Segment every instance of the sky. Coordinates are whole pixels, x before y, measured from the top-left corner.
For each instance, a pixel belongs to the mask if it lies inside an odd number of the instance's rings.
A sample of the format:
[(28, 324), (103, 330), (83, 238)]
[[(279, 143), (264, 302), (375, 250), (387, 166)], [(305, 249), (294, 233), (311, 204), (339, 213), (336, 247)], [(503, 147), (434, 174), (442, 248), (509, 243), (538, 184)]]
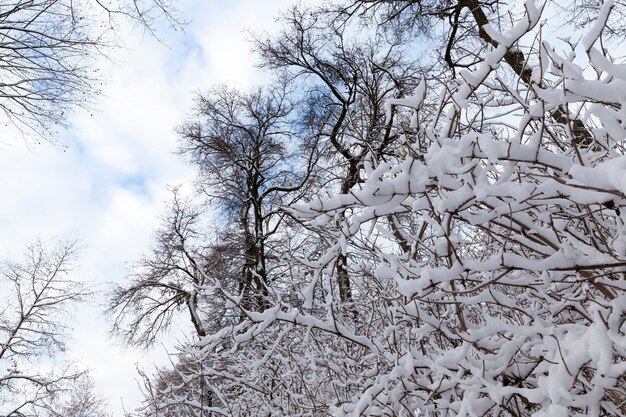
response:
[[(147, 251), (168, 197), (168, 187), (191, 182), (195, 171), (174, 154), (177, 139), (174, 128), (188, 116), (194, 92), (222, 83), (235, 87), (246, 88), (263, 82), (265, 76), (257, 70), (244, 29), (269, 32), (276, 29), (275, 16), (291, 4), (293, 0), (182, 0), (179, 4), (183, 19), (190, 21), (184, 32), (165, 29), (158, 32), (162, 43), (137, 29), (123, 28), (121, 34), (125, 48), (111, 52), (112, 61), (101, 61), (100, 66), (107, 79), (102, 95), (88, 111), (77, 111), (70, 119), (71, 128), (59, 134), (57, 139), (66, 149), (46, 143), (31, 146), (18, 137), (3, 136), (0, 140), (0, 191), (4, 197), (0, 209), (0, 259), (19, 255), (27, 243), (39, 237), (46, 241), (62, 235), (77, 238), (85, 248), (78, 262), (79, 270), (74, 276), (99, 289), (106, 289), (109, 283), (123, 283), (128, 264)], [(180, 334), (175, 332), (164, 343), (149, 351), (128, 350), (108, 336), (109, 325), (102, 313), (103, 297), (77, 308), (68, 357), (90, 370), (98, 391), (107, 399), (115, 416), (122, 416), (122, 402), (127, 411), (136, 408), (141, 397), (137, 385), (136, 365), (148, 369), (167, 360), (165, 351)]]

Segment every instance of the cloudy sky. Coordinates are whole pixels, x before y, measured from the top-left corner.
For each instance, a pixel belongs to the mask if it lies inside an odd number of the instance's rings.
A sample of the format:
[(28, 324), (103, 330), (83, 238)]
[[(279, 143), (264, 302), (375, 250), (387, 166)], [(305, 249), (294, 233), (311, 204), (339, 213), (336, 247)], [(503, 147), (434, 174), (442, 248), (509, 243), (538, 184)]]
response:
[[(59, 142), (69, 146), (65, 151), (48, 144), (29, 146), (19, 138), (4, 137), (0, 138), (0, 191), (4, 197), (0, 209), (0, 255), (4, 257), (21, 253), (24, 244), (39, 236), (45, 239), (69, 234), (77, 238), (87, 247), (80, 261), (80, 278), (98, 285), (123, 281), (126, 264), (138, 258), (147, 248), (168, 195), (167, 186), (189, 182), (194, 172), (172, 153), (176, 146), (175, 126), (182, 121), (189, 109), (193, 93), (220, 82), (244, 88), (262, 82), (263, 77), (254, 68), (254, 62), (244, 29), (271, 30), (276, 27), (273, 16), (290, 4), (292, 0), (187, 0), (179, 3), (184, 18), (192, 21), (184, 33), (165, 30), (160, 32), (165, 45), (137, 30), (123, 34), (127, 49), (113, 53), (114, 62), (101, 63), (108, 82), (93, 111), (76, 113), (71, 119), (72, 129), (59, 135)], [(135, 363), (147, 368), (164, 360), (164, 348), (160, 346), (149, 352), (126, 350), (107, 337), (107, 324), (94, 304), (78, 309), (70, 355), (92, 371), (97, 387), (108, 398), (116, 416), (121, 416), (121, 398), (127, 410), (133, 409), (140, 398), (136, 382)]]

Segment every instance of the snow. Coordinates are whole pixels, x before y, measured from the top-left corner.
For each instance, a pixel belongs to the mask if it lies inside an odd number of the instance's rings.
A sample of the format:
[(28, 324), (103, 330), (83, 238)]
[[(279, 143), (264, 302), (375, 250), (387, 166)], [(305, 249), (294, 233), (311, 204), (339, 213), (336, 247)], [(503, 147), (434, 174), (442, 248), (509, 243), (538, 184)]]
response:
[(574, 180), (580, 185), (593, 188), (607, 192), (613, 190), (618, 191), (623, 194), (626, 194), (626, 156), (621, 156), (601, 163), (593, 167), (588, 167), (579, 165), (575, 165), (570, 168), (569, 173)]
[(591, 28), (583, 37), (581, 40), (582, 45), (586, 51), (590, 51), (593, 45), (601, 35), (602, 31), (607, 24), (608, 18), (610, 13), (614, 6), (614, 2), (611, 0), (604, 0), (602, 4), (594, 25)]

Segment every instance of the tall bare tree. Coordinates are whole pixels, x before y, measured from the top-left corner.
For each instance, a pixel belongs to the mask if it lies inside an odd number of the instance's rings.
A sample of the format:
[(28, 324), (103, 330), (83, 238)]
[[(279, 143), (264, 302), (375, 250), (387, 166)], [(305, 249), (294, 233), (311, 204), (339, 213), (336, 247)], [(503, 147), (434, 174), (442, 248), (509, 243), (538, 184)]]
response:
[(67, 390), (56, 398), (54, 403), (55, 405), (48, 413), (45, 417), (112, 417), (112, 413), (108, 409), (108, 405), (104, 399), (97, 394), (94, 382), (88, 373), (83, 373)]
[(298, 168), (295, 158), (298, 150), (291, 123), (292, 106), (283, 85), (271, 90), (243, 93), (220, 86), (197, 98), (194, 117), (179, 128), (181, 139), (180, 152), (189, 157), (199, 172), (197, 187), (201, 197), (207, 199), (206, 204), (196, 204), (175, 192), (169, 215), (165, 217), (164, 228), (156, 233), (156, 244), (151, 254), (138, 263), (132, 274), (132, 281), (127, 285), (118, 287), (113, 293), (109, 310), (115, 317), (115, 331), (131, 343), (146, 344), (153, 342), (158, 332), (168, 326), (174, 312), (184, 307), (188, 312), (198, 337), (207, 336), (207, 324), (213, 332), (232, 318), (233, 311), (224, 307), (226, 301), (219, 295), (222, 290), (238, 292), (242, 298), (240, 315), (245, 316), (245, 311), (264, 311), (270, 303), (272, 270), (280, 254), (273, 247), (281, 242), (273, 239), (285, 216), (280, 206), (298, 200), (304, 193), (304, 184), (316, 153), (304, 155), (305, 169)]
[[(240, 251), (240, 291), (249, 309), (264, 310), (269, 304), (270, 269), (269, 258), (278, 254), (271, 254), (271, 239), (281, 225), (284, 213), (280, 212), (280, 207), (298, 199), (304, 194), (304, 180), (310, 170), (313, 154), (303, 161), (296, 160), (299, 149), (293, 125), (293, 105), (284, 86), (278, 85), (269, 89), (243, 93), (222, 87), (216, 88), (205, 95), (197, 96), (195, 118), (179, 127), (179, 132), (182, 138), (180, 152), (189, 157), (192, 163), (197, 166), (200, 174), (198, 182), (200, 189), (215, 205), (221, 216), (229, 221), (230, 226), (224, 228), (220, 238), (233, 242)], [(299, 174), (301, 163), (305, 164), (304, 177)]]

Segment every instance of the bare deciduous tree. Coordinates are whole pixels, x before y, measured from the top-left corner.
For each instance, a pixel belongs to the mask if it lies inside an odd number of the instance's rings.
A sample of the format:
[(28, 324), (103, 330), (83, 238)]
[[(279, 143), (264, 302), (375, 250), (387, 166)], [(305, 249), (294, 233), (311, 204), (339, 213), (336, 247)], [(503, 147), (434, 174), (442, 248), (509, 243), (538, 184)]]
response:
[(60, 396), (64, 398), (56, 398), (54, 408), (50, 410), (46, 417), (112, 417), (112, 414), (107, 410), (108, 406), (105, 400), (96, 393), (95, 389), (95, 385), (88, 373), (84, 373)]
[[(292, 108), (284, 88), (280, 86), (271, 91), (258, 91), (248, 94), (220, 87), (198, 97), (195, 118), (180, 127), (181, 143), (180, 152), (189, 156), (200, 172), (197, 184), (201, 197), (208, 198), (208, 205), (196, 204), (179, 196), (175, 190), (170, 212), (166, 217), (163, 229), (156, 233), (156, 244), (151, 254), (138, 263), (132, 274), (132, 282), (114, 290), (109, 310), (115, 317), (115, 331), (129, 342), (145, 345), (154, 341), (156, 335), (170, 324), (174, 312), (182, 308), (188, 311), (198, 337), (207, 336), (207, 320), (214, 331), (234, 318), (217, 290), (209, 290), (208, 281), (220, 282), (221, 289), (240, 293), (244, 310), (264, 310), (269, 303), (272, 260), (278, 256), (273, 248), (273, 236), (286, 215), (278, 209), (288, 200), (297, 201), (305, 191), (303, 185), (314, 159), (314, 152), (304, 162), (309, 169), (299, 173), (293, 159), (298, 150), (289, 120)], [(209, 228), (210, 209), (217, 209), (220, 213)]]
[[(265, 90), (243, 93), (222, 87), (216, 88), (205, 95), (198, 95), (195, 118), (178, 128), (182, 139), (180, 152), (189, 157), (200, 173), (198, 184), (201, 190), (229, 222), (229, 226), (224, 228), (221, 237), (239, 247), (239, 290), (248, 309), (263, 310), (269, 305), (270, 256), (271, 240), (280, 226), (284, 216), (279, 210), (280, 206), (289, 204), (287, 199), (297, 200), (304, 194), (304, 184), (313, 161), (314, 151), (307, 160), (301, 161), (296, 160), (299, 149), (293, 126), (293, 106), (284, 85), (277, 85)], [(299, 172), (301, 163), (306, 164), (304, 177)]]
[(75, 241), (59, 242), (56, 246), (48, 247), (39, 241), (29, 246), (22, 261), (4, 261), (0, 267), (0, 283), (3, 289), (0, 299), (0, 361), (3, 371), (0, 375), (0, 414), (8, 416), (30, 416), (51, 409), (55, 396), (72, 384), (80, 376), (80, 372), (73, 371), (68, 367), (58, 366), (46, 373), (45, 359), (54, 357), (56, 353), (65, 350), (66, 324), (69, 310), (73, 304), (84, 299), (89, 293), (82, 285), (70, 278), (74, 260), (79, 248)]
[(126, 286), (119, 286), (114, 289), (108, 311), (114, 318), (114, 332), (131, 344), (147, 346), (154, 342), (157, 335), (168, 328), (175, 312), (184, 309), (188, 312), (192, 323), (198, 336), (206, 336), (205, 324), (200, 317), (199, 291), (205, 282), (204, 271), (212, 266), (219, 271), (221, 267), (219, 256), (210, 256), (211, 248), (204, 244), (200, 226), (202, 211), (190, 201), (180, 196), (178, 190), (174, 188), (170, 212), (163, 218), (163, 228), (155, 233), (156, 239), (152, 252), (137, 263), (131, 271), (131, 282)]

